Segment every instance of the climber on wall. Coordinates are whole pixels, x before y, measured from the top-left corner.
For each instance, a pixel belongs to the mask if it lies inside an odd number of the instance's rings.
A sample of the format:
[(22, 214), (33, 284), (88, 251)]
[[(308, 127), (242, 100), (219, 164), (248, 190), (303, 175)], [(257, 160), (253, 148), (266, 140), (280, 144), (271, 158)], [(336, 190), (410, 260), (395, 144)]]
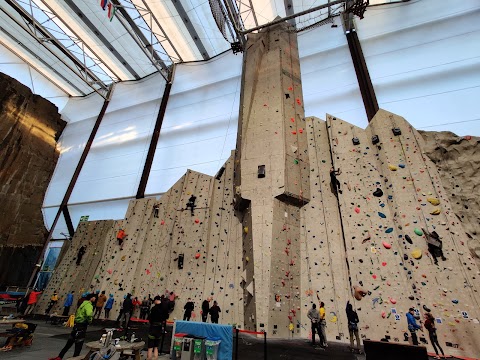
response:
[(331, 167), (330, 172), (331, 185), (332, 185), (335, 195), (337, 195), (337, 187), (339, 193), (342, 194), (342, 190), (340, 188), (340, 183), (336, 176), (341, 175), (341, 170), (339, 169), (335, 170), (334, 167)]
[(28, 294), (27, 306), (24, 315), (29, 315), (33, 310), (38, 300), (38, 297), (42, 292), (35, 289)]
[(82, 259), (86, 251), (86, 245), (85, 247), (84, 245), (80, 247), (77, 254), (76, 264), (77, 266), (80, 265)]
[(443, 261), (447, 260), (443, 253), (443, 245), (438, 234), (437, 235), (436, 231), (429, 232), (424, 229), (422, 229), (425, 235), (427, 243), (429, 253), (431, 254), (434, 260), (434, 264), (438, 266), (438, 262), (437, 257), (440, 257)]
[(50, 301), (46, 310), (45, 314), (48, 316), (51, 310), (55, 305), (58, 301), (59, 298), (58, 297), (57, 291), (54, 291), (53, 295), (51, 296)]
[(312, 345), (315, 345), (315, 334), (318, 333), (320, 339), (320, 329), (319, 325), (320, 321), (320, 316), (319, 312), (316, 308), (316, 304), (314, 303), (313, 302), (312, 307), (308, 312), (307, 315), (311, 322), (311, 333)]
[(159, 205), (157, 204), (156, 203), (153, 207), (153, 214), (154, 218), (158, 218), (159, 212)]
[(191, 212), (191, 216), (194, 216), (194, 208), (196, 207), (195, 203), (196, 199), (196, 196), (192, 194), (188, 201), (186, 205), (186, 209), (190, 208)]
[(123, 249), (124, 240), (125, 240), (127, 236), (124, 230), (123, 229), (119, 229), (119, 231), (117, 233), (117, 238), (120, 248), (120, 250), (124, 250)]
[(407, 319), (408, 329), (410, 331), (413, 345), (419, 345), (418, 339), (416, 333), (417, 330), (421, 330), (422, 326), (417, 324), (416, 321), (415, 313), (414, 308), (409, 308), (409, 310), (406, 315)]
[(183, 320), (190, 321), (191, 316), (194, 309), (194, 304), (191, 299), (192, 298), (188, 298), (187, 302), (184, 307), (185, 312), (184, 313)]

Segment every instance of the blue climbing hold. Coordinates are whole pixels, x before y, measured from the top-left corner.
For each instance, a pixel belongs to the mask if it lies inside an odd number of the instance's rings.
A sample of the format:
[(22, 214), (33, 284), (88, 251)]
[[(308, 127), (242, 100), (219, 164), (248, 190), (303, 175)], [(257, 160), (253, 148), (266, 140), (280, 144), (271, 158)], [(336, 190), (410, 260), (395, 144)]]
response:
[(401, 168), (405, 168), (405, 166), (406, 165), (402, 164), (397, 165)]
[(378, 212), (378, 215), (382, 218), (386, 218), (386, 215), (380, 212)]
[(391, 233), (393, 230), (393, 228), (388, 228), (388, 230), (387, 228), (385, 232), (387, 233)]
[(393, 196), (392, 195), (388, 195), (388, 199), (391, 200), (393, 199)]

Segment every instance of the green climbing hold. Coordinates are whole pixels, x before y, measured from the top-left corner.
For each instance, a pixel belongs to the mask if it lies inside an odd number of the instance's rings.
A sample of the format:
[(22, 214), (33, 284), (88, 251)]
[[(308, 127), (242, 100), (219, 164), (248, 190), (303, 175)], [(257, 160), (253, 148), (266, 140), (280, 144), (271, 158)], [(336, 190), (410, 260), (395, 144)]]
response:
[(422, 230), (421, 230), (417, 228), (415, 228), (414, 231), (416, 235), (420, 236), (424, 235), (423, 234)]
[(294, 164), (298, 164), (299, 163), (298, 159), (294, 159)]

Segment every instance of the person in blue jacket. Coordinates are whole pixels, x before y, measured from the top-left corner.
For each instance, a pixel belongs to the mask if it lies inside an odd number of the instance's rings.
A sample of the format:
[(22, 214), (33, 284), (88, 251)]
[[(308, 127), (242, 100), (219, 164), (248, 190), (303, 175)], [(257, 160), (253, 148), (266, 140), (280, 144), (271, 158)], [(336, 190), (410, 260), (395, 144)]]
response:
[(409, 310), (406, 315), (407, 318), (408, 328), (411, 334), (412, 340), (413, 345), (419, 345), (418, 339), (416, 333), (416, 331), (422, 329), (422, 326), (417, 324), (416, 322), (416, 318), (414, 314), (414, 310), (413, 308), (409, 308)]
[(109, 294), (109, 298), (107, 299), (106, 304), (104, 308), (105, 312), (105, 319), (108, 319), (109, 317), (110, 310), (111, 310), (113, 306), (114, 300), (113, 294)]
[(64, 303), (64, 307), (63, 316), (68, 316), (69, 314), (70, 307), (73, 305), (75, 291), (72, 291), (68, 294), (67, 295)]

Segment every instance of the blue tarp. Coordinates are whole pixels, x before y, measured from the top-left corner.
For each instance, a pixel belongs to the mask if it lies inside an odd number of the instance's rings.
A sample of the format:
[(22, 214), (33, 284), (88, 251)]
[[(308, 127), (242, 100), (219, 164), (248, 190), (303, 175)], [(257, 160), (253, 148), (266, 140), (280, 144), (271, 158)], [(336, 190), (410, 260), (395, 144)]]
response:
[(185, 333), (205, 337), (208, 339), (212, 339), (216, 338), (221, 340), (218, 355), (218, 360), (231, 360), (233, 355), (233, 327), (230, 325), (223, 325), (189, 321), (175, 321), (175, 333)]

